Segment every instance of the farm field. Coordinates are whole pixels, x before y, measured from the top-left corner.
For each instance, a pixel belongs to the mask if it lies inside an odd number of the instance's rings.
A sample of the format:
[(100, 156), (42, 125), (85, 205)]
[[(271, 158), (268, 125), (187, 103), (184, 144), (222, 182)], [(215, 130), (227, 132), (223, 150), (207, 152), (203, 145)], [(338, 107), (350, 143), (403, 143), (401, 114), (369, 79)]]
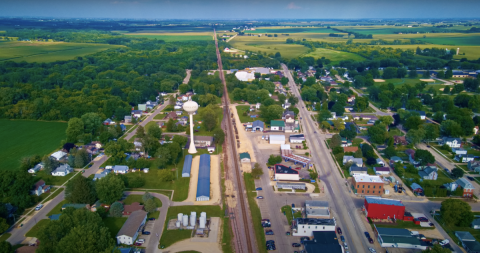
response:
[(130, 36), (141, 38), (145, 38), (163, 40), (167, 42), (174, 41), (181, 41), (204, 40), (213, 40), (213, 32), (172, 32), (150, 31), (148, 32), (126, 33), (123, 35)]
[(392, 34), (396, 32), (401, 32), (405, 31), (412, 32), (427, 32), (429, 33), (433, 31), (443, 32), (446, 31), (450, 31), (453, 29), (447, 29), (430, 26), (410, 27), (404, 26), (339, 26), (335, 28), (343, 30), (361, 33), (362, 34), (370, 34), (374, 35), (379, 34)]
[(335, 64), (341, 61), (346, 60), (350, 60), (361, 61), (365, 59), (363, 57), (353, 53), (344, 52), (340, 51), (333, 50), (321, 48), (316, 48), (314, 52), (308, 53), (303, 56), (307, 57), (311, 57), (318, 58), (324, 57), (331, 60), (333, 64)]
[(258, 52), (258, 51), (274, 54), (279, 51), (283, 57), (289, 58), (293, 58), (308, 52), (308, 48), (302, 45), (292, 44), (286, 44), (286, 36), (278, 37), (263, 37), (251, 36), (238, 36), (229, 42), (234, 48), (244, 50), (248, 50), (254, 52)]
[(112, 48), (121, 47), (116, 45), (101, 44), (79, 43), (49, 42), (2, 42), (0, 45), (0, 61), (5, 61), (9, 60), (17, 62), (25, 61), (28, 62), (50, 62), (71, 60), (78, 56), (83, 56), (99, 52)]
[(328, 28), (316, 27), (258, 27), (260, 28), (256, 28), (256, 30), (252, 31), (245, 31), (245, 33), (259, 34), (264, 33), (275, 33), (280, 34), (301, 33), (338, 33), (338, 32)]
[[(460, 50), (460, 55), (455, 55), (453, 59), (457, 59), (466, 58), (470, 60), (477, 60), (480, 56), (480, 45), (478, 46), (459, 46)], [(405, 49), (403, 50), (409, 49), (414, 50), (418, 47), (422, 49), (427, 48), (437, 47), (438, 48), (453, 48), (448, 46), (433, 44), (427, 44), (423, 45), (379, 45), (379, 47), (387, 47)], [(465, 55), (461, 54), (465, 53)]]
[[(405, 85), (403, 84), (415, 85), (421, 82), (420, 79), (424, 79), (420, 77), (418, 78), (405, 78), (399, 79), (401, 78), (387, 79), (381, 79), (386, 81), (384, 82), (375, 82), (375, 85), (380, 85), (384, 84), (391, 83), (395, 85)], [(435, 83), (428, 83), (427, 88), (427, 90), (430, 86), (431, 85), (437, 84), (440, 85), (444, 83), (440, 81), (436, 81)]]
[(18, 169), (22, 157), (34, 155), (38, 155), (42, 156), (50, 153), (60, 146), (60, 141), (66, 137), (65, 131), (67, 127), (67, 123), (55, 122), (29, 121), (25, 120), (6, 120), (2, 119), (0, 122), (0, 139), (2, 140), (0, 143), (0, 169), (9, 170), (13, 170)]

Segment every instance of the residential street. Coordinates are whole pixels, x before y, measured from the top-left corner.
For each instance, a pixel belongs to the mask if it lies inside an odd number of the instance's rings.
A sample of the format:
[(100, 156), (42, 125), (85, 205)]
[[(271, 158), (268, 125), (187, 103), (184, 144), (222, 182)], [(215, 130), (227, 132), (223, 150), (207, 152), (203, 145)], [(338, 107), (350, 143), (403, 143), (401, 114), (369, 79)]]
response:
[[(380, 116), (390, 116), (393, 114), (391, 113), (384, 112), (379, 109), (371, 103), (369, 103), (369, 106), (374, 109), (377, 115)], [(353, 87), (350, 87), (350, 91), (351, 90), (359, 96), (363, 96), (365, 94), (357, 92)]]

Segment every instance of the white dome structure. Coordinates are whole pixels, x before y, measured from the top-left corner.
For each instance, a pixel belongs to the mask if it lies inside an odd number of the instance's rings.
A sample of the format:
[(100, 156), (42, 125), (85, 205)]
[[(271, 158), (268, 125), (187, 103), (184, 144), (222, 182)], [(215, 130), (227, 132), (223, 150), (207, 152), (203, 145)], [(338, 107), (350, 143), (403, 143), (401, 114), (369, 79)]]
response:
[(193, 113), (198, 110), (199, 106), (194, 100), (193, 102), (190, 98), (190, 100), (185, 103), (184, 102), (183, 109), (190, 114), (191, 113)]
[(196, 102), (191, 100), (191, 97), (185, 104), (184, 102), (183, 108), (187, 113), (188, 111), (190, 122), (190, 143), (188, 151), (190, 154), (194, 154), (197, 153), (194, 143), (193, 125), (193, 113), (194, 113), (198, 110), (199, 106)]

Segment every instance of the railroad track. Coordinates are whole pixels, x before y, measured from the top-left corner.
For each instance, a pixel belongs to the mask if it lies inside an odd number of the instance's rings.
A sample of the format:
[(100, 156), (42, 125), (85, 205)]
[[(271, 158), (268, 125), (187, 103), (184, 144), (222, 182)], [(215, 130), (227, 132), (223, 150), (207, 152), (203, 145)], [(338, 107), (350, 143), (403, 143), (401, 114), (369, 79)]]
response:
[[(239, 238), (235, 242), (236, 248), (238, 252), (244, 252), (249, 253), (258, 252), (256, 246), (252, 241), (251, 237), (254, 232), (253, 228), (248, 221), (247, 213), (246, 200), (242, 178), (240, 173), (240, 169), (236, 154), (237, 154), (237, 142), (235, 138), (235, 133), (230, 122), (231, 118), (231, 114), (229, 106), (230, 102), (223, 70), (223, 66), (217, 40), (216, 32), (214, 29), (214, 34), (217, 58), (217, 62), (219, 71), (219, 76), (224, 86), (223, 103), (224, 125), (226, 132), (226, 147), (230, 146), (232, 156), (229, 156), (229, 152), (225, 151), (225, 165), (226, 175), (228, 175), (229, 166), (227, 165), (230, 158), (233, 165), (237, 186), (237, 204), (240, 204), (242, 222), (244, 227), (242, 229), (238, 223), (238, 218), (236, 215), (232, 223), (235, 236)], [(229, 213), (235, 213), (234, 208), (229, 208)], [(241, 239), (245, 239), (246, 245), (241, 242)]]

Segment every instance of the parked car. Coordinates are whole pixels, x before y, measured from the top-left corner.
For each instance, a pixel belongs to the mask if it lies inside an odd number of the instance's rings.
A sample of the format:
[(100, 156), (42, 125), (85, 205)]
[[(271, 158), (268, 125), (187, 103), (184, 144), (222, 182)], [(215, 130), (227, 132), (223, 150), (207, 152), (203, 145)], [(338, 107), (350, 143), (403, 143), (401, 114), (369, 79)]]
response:
[(340, 237), (342, 242), (345, 242), (345, 240), (344, 236), (342, 236)]
[(366, 237), (366, 238), (370, 238), (370, 236), (368, 232), (364, 232), (364, 233)]
[(438, 243), (442, 246), (446, 246), (445, 245), (449, 244), (449, 241), (450, 240), (446, 239)]
[(428, 222), (428, 219), (424, 217), (419, 217), (418, 220), (420, 220), (422, 222)]
[(137, 242), (133, 245), (137, 246), (141, 246), (143, 244), (138, 242)]
[(340, 227), (337, 227), (337, 233), (340, 235), (342, 235), (342, 231)]
[(348, 246), (346, 242), (344, 242), (344, 247), (346, 251), (348, 248)]
[(286, 232), (286, 235), (289, 236), (292, 234), (290, 232)]
[(474, 181), (475, 179), (473, 177), (469, 176), (466, 177), (471, 181)]
[(303, 242), (308, 241), (311, 239), (308, 237), (301, 237), (300, 239), (301, 243), (305, 243)]
[(369, 248), (369, 251), (373, 253), (377, 252), (376, 251), (375, 249), (371, 248)]
[(293, 208), (295, 208), (295, 204), (292, 203), (291, 206)]
[(149, 218), (149, 220), (155, 220), (155, 218)]
[(262, 190), (262, 187), (259, 187), (255, 189), (258, 191)]
[(274, 235), (274, 232), (272, 230), (268, 230), (264, 233), (267, 235)]
[(36, 206), (35, 210), (38, 211), (43, 207), (43, 204), (40, 204)]
[(152, 234), (148, 231), (142, 231), (142, 234), (145, 235), (149, 235)]
[(302, 244), (296, 243), (292, 243), (292, 247), (300, 247), (301, 245)]
[(370, 237), (369, 236), (368, 240), (370, 244), (373, 244), (374, 242), (372, 238)]
[(140, 239), (136, 240), (136, 242), (141, 243), (145, 243), (145, 239)]
[(263, 199), (263, 196), (257, 196), (257, 199)]

